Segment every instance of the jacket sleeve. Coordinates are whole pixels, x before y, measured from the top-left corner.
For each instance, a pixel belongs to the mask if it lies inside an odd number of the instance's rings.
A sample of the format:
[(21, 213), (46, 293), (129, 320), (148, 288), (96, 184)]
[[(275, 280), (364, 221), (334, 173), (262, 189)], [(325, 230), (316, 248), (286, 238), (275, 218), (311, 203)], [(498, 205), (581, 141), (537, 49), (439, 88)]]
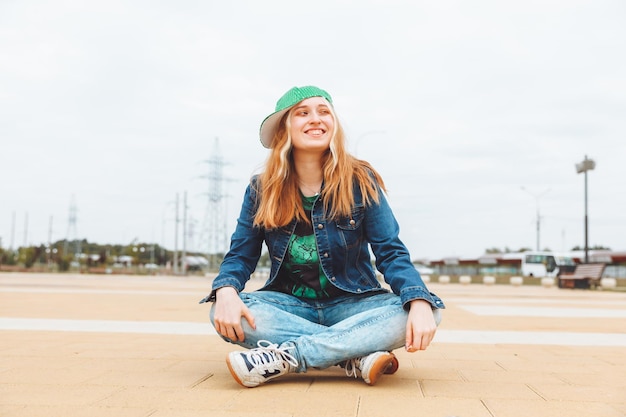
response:
[(383, 275), (385, 280), (390, 286), (393, 292), (401, 297), (402, 303), (406, 308), (408, 302), (417, 299), (423, 299), (429, 302), (433, 308), (445, 308), (441, 299), (434, 294), (429, 292), (419, 273), (415, 268), (411, 260), (409, 251), (399, 237), (399, 226), (383, 192), (379, 189), (380, 203), (373, 203), (367, 207), (365, 220), (367, 237), (376, 260), (376, 267)]
[(256, 181), (253, 177), (245, 192), (240, 214), (237, 220), (236, 228), (232, 236), (229, 250), (225, 256), (218, 274), (213, 282), (211, 294), (199, 302), (202, 303), (215, 300), (216, 290), (222, 287), (230, 286), (241, 292), (255, 269), (261, 254), (262, 245), (264, 240), (264, 233), (262, 229), (253, 225), (253, 222), (257, 207), (257, 194), (255, 188)]

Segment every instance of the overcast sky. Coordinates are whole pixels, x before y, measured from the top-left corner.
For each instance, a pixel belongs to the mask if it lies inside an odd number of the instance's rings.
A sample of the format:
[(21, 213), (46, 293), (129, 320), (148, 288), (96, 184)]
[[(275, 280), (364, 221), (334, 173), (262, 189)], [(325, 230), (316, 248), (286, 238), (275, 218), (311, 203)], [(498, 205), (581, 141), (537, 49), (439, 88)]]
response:
[[(248, 177), (260, 170), (268, 153), (258, 141), (258, 125), (285, 91), (295, 85), (318, 85), (331, 93), (339, 117), (348, 132), (350, 151), (372, 163), (386, 180), (389, 199), (413, 258), (476, 257), (491, 247), (535, 248), (537, 208), (541, 216), (540, 245), (558, 251), (584, 245), (584, 175), (576, 173), (575, 165), (587, 155), (598, 164), (589, 174), (589, 243), (626, 251), (626, 3), (622, 0), (529, 0), (522, 2), (491, 0), (357, 0), (282, 1), (0, 0), (0, 235), (3, 247), (43, 243), (75, 236), (99, 243), (157, 242), (174, 249), (174, 199), (187, 191), (190, 223), (195, 224), (187, 249), (204, 251), (209, 159), (220, 155), (224, 161), (228, 236), (233, 230)], [(75, 231), (68, 227), (72, 198), (77, 208)]]

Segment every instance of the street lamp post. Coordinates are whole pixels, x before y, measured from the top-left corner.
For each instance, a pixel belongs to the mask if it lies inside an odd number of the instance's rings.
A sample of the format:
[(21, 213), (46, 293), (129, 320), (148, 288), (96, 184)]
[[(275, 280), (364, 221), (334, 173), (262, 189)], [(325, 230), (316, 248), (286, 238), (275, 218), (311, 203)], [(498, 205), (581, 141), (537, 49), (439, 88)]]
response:
[(584, 208), (585, 212), (584, 215), (584, 219), (585, 259), (585, 263), (589, 262), (588, 250), (589, 252), (588, 243), (588, 201), (587, 192), (588, 186), (587, 171), (595, 169), (595, 161), (587, 158), (587, 155), (585, 155), (585, 159), (581, 162), (575, 165), (577, 174), (584, 173)]
[(178, 251), (179, 219), (179, 195), (177, 192), (175, 203), (175, 228), (174, 243), (173, 266), (173, 271), (174, 275), (178, 275), (179, 270), (178, 267)]

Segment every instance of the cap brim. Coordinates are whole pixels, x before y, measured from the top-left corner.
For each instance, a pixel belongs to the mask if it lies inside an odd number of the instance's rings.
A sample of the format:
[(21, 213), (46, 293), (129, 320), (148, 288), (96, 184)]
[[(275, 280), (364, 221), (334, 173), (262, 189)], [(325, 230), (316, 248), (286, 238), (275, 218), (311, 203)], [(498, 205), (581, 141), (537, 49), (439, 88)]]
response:
[(293, 106), (289, 107), (289, 108), (281, 110), (270, 115), (264, 119), (261, 125), (259, 133), (261, 144), (266, 148), (271, 148), (272, 142), (274, 138), (275, 133), (282, 118), (284, 114), (288, 112)]

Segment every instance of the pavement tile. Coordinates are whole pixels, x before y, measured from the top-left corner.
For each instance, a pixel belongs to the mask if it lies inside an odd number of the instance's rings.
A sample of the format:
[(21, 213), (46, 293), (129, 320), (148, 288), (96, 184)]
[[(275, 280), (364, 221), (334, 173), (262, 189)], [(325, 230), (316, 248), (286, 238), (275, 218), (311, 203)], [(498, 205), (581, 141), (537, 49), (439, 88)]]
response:
[(617, 410), (622, 413), (621, 416), (626, 416), (626, 403), (616, 403), (618, 404), (613, 403), (612, 406)]
[(514, 399), (535, 399), (542, 398), (527, 385), (523, 383), (501, 383), (481, 382), (433, 381), (430, 380), (421, 382), (425, 396), (430, 397), (478, 398), (482, 399), (489, 398)]
[(32, 417), (150, 417), (155, 414), (155, 410), (147, 408), (134, 408), (126, 407), (122, 408), (87, 406), (27, 406), (20, 410), (15, 410), (6, 414), (0, 414), (4, 417), (21, 417), (25, 416)]
[(394, 379), (403, 379), (416, 381), (417, 380), (438, 380), (461, 381), (465, 380), (462, 375), (458, 370), (450, 368), (437, 369), (433, 367), (423, 368), (408, 368), (404, 367), (404, 363), (400, 361), (400, 367), (397, 372), (393, 376)]
[(123, 371), (129, 373), (136, 372), (140, 372), (148, 370), (151, 372), (159, 372), (171, 368), (181, 361), (177, 359), (162, 359), (140, 358), (111, 358), (89, 357), (82, 357), (73, 359), (71, 367), (82, 369), (89, 369), (95, 371), (106, 372)]
[(55, 384), (51, 381), (51, 385), (37, 384), (0, 384), (0, 404), (5, 405), (21, 405), (62, 406), (66, 405), (73, 406), (84, 406), (89, 405), (108, 397), (120, 390), (120, 387), (112, 387), (92, 386), (76, 384), (68, 385)]
[(31, 356), (19, 356), (2, 354), (0, 357), (0, 367), (6, 370), (11, 369), (26, 369), (30, 368), (43, 369), (41, 368), (50, 369), (65, 369), (73, 367), (80, 367), (84, 366), (85, 362), (84, 360), (77, 358), (69, 358), (62, 361), (57, 360), (53, 360), (49, 357)]
[(293, 417), (301, 414), (295, 414), (292, 412), (284, 412), (273, 409), (262, 411), (252, 403), (246, 409), (240, 409), (235, 411), (231, 410), (211, 410), (209, 414), (203, 410), (187, 410), (173, 409), (157, 410), (154, 414), (150, 414), (150, 417), (207, 417), (208, 414), (210, 417)]
[(553, 384), (541, 383), (532, 383), (532, 388), (546, 400), (555, 400), (577, 401), (582, 399), (586, 402), (619, 403), (626, 403), (626, 393), (623, 387), (619, 386), (608, 386), (578, 385)]
[(558, 375), (560, 379), (570, 385), (580, 385), (597, 386), (601, 387), (608, 384), (613, 387), (622, 388), (626, 396), (626, 378), (623, 376), (626, 375), (626, 366), (622, 367), (614, 367), (611, 371), (600, 373), (591, 372), (585, 373), (562, 373)]
[(545, 372), (519, 371), (507, 371), (503, 370), (493, 371), (487, 371), (466, 369), (459, 371), (463, 380), (467, 382), (488, 382), (493, 384), (508, 383), (520, 383), (527, 384), (535, 382), (550, 383), (558, 384), (563, 382), (559, 376)]
[(505, 370), (514, 371), (553, 372), (564, 373), (597, 372), (601, 370), (608, 370), (612, 367), (604, 362), (598, 361), (594, 358), (590, 358), (584, 355), (572, 356), (569, 361), (557, 356), (545, 355), (534, 359), (511, 360), (501, 359), (496, 363)]
[[(624, 417), (624, 413), (612, 406), (600, 403), (590, 403), (582, 401), (564, 401), (560, 400), (556, 401), (507, 399), (487, 399), (483, 401), (494, 417), (520, 417), (539, 416), (554, 417), (558, 416), (567, 417)], [(471, 416), (471, 414), (459, 414), (459, 416)]]
[(225, 409), (239, 395), (237, 390), (221, 389), (222, 390), (213, 389), (209, 390), (177, 388), (157, 387), (126, 386), (109, 395), (93, 404), (102, 407), (123, 407), (139, 408), (148, 405), (152, 408), (157, 409), (164, 409), (175, 408), (183, 410), (203, 409), (208, 410)]
[(217, 368), (219, 363), (226, 367), (225, 361), (221, 360), (214, 360), (210, 361), (211, 365), (206, 359), (206, 353), (204, 360), (187, 360), (183, 359), (174, 361), (170, 360), (165, 360), (161, 369), (164, 369), (168, 371), (189, 372), (194, 372), (198, 370), (207, 370)]
[(65, 369), (53, 369), (30, 367), (13, 369), (0, 373), (0, 384), (35, 384), (50, 383), (62, 385), (73, 385), (86, 383), (95, 378), (100, 378), (105, 372), (88, 370), (83, 368)]
[(262, 393), (257, 389), (251, 389), (244, 391), (224, 409), (229, 411), (246, 413), (252, 409), (261, 410), (277, 410), (281, 412), (304, 417), (322, 417), (353, 416), (357, 414), (360, 397), (357, 393), (338, 391), (331, 392), (327, 391), (319, 392), (308, 391), (303, 393), (298, 393), (288, 390), (281, 390), (274, 385), (270, 393)]
[(212, 375), (205, 372), (197, 370), (194, 372), (162, 370), (158, 371), (148, 369), (140, 371), (135, 371), (131, 373), (124, 370), (119, 370), (107, 372), (90, 381), (93, 384), (101, 385), (122, 386), (159, 387), (193, 387)]
[(4, 416), (17, 415), (18, 411), (21, 415), (25, 415), (23, 410), (27, 407), (24, 405), (6, 405), (0, 404), (0, 416)]
[[(412, 366), (419, 371), (415, 374), (420, 376), (420, 372), (426, 372), (427, 370), (430, 372), (445, 369), (464, 369), (487, 370), (497, 371), (498, 370), (502, 370), (502, 367), (496, 362), (489, 359), (487, 354), (484, 359), (475, 359), (471, 358), (467, 359), (448, 360), (444, 359), (424, 361), (412, 360)], [(402, 367), (403, 362), (401, 362)]]
[(416, 416), (426, 416), (449, 417), (457, 416), (462, 417), (494, 417), (480, 400), (476, 399), (440, 398), (421, 398), (412, 396), (398, 395), (382, 395), (376, 393), (361, 397), (357, 417), (364, 417)]
[(332, 393), (337, 392), (341, 392), (345, 394), (368, 395), (375, 392), (386, 392), (390, 395), (402, 394), (423, 397), (420, 386), (414, 378), (403, 378), (397, 375), (390, 376), (386, 375), (381, 376), (376, 385), (372, 386), (367, 385), (361, 378), (347, 377), (343, 372), (336, 375), (325, 375), (315, 378), (308, 392), (327, 392)]

